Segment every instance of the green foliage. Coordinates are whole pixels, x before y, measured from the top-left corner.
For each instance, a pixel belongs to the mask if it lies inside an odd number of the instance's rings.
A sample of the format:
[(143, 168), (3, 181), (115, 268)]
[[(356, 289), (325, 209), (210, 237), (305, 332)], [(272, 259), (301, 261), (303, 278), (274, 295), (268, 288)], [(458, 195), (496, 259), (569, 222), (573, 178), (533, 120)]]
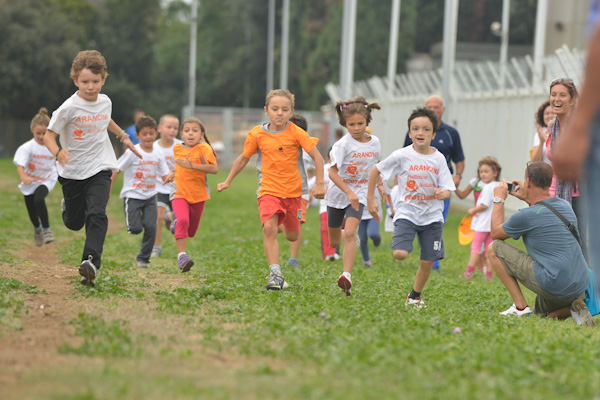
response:
[(84, 313), (80, 313), (78, 318), (71, 321), (70, 324), (75, 326), (75, 334), (83, 338), (83, 343), (78, 346), (66, 342), (57, 349), (61, 353), (91, 356), (114, 357), (136, 357), (142, 354), (142, 350), (136, 347), (131, 337), (130, 331), (125, 328), (128, 322), (120, 320), (113, 321), (109, 323), (105, 321), (100, 317)]

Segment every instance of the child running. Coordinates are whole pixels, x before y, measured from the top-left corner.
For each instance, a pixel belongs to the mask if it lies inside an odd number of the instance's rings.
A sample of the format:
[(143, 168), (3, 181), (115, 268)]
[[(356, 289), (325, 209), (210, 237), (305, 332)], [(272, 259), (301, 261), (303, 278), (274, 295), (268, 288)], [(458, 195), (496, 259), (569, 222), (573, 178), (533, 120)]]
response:
[[(321, 242), (323, 260), (336, 261), (340, 259), (339, 248), (332, 248), (329, 242), (329, 236), (327, 224), (327, 206), (326, 201), (323, 199), (319, 201), (320, 226)], [(328, 151), (326, 158), (326, 162), (324, 166), (324, 184), (327, 188), (329, 185), (329, 169), (331, 165), (330, 152), (331, 154), (331, 147)]]
[[(169, 114), (165, 114), (160, 118), (158, 126), (158, 132), (161, 138), (154, 142), (154, 150), (162, 154), (165, 159), (171, 175), (174, 176), (175, 165), (174, 156), (174, 146), (183, 142), (176, 138), (179, 130), (179, 120), (176, 116)], [(164, 223), (169, 231), (173, 220), (172, 206), (170, 198), (170, 194), (173, 189), (173, 182), (164, 184), (160, 180), (156, 180), (156, 188), (158, 193), (157, 202), (157, 224), (156, 235), (152, 251), (151, 258), (160, 257), (162, 253), (162, 227)], [(172, 181), (172, 177), (169, 177), (168, 182)]]
[(488, 260), (488, 247), (493, 240), (490, 233), (491, 227), (491, 219), (493, 207), (493, 193), (494, 189), (499, 183), (501, 168), (497, 160), (493, 157), (483, 157), (479, 162), (478, 169), (478, 173), (480, 180), (479, 184), (482, 188), (481, 193), (477, 200), (475, 208), (470, 208), (467, 213), (472, 216), (471, 228), (474, 232), (471, 248), (471, 254), (467, 268), (462, 276), (469, 279), (472, 279), (478, 260), (481, 259), (482, 249), (482, 244), (484, 250), (486, 269), (486, 280), (492, 281), (492, 268)]
[(287, 287), (279, 262), (279, 245), (277, 240), (278, 226), (284, 224), (286, 239), (291, 242), (298, 240), (302, 212), (301, 197), (303, 193), (303, 184), (300, 172), (302, 165), (302, 148), (306, 151), (315, 163), (316, 182), (313, 191), (314, 198), (322, 199), (325, 191), (323, 183), (323, 159), (316, 147), (317, 139), (311, 137), (304, 131), (288, 121), (294, 110), (294, 96), (289, 90), (277, 89), (269, 92), (266, 98), (264, 110), (270, 122), (255, 127), (247, 134), (243, 152), (235, 161), (226, 180), (216, 186), (220, 192), (228, 188), (234, 179), (243, 169), (254, 154), (258, 154), (257, 171), (259, 188), (258, 197), (258, 206), (263, 230), (264, 248), (270, 271), (266, 286), (266, 290), (280, 290)]
[(374, 198), (375, 180), (382, 176), (386, 181), (396, 174), (398, 178), (399, 195), (394, 205), (394, 223), (395, 227), (392, 242), (393, 255), (395, 259), (404, 260), (412, 250), (415, 234), (419, 237), (421, 249), (420, 264), (413, 287), (406, 299), (405, 305), (420, 308), (425, 306), (421, 294), (432, 270), (433, 261), (444, 258), (443, 231), (444, 220), (443, 215), (444, 201), (449, 198), (455, 186), (444, 156), (430, 145), (438, 126), (437, 115), (432, 111), (422, 106), (413, 111), (408, 120), (409, 134), (413, 144), (395, 151), (372, 169), (369, 180), (368, 195), (368, 209), (375, 219), (379, 218), (379, 205)]
[[(472, 191), (473, 193), (475, 202), (475, 206), (477, 206), (477, 202), (483, 188), (483, 184), (479, 175), (479, 170), (478, 168), (477, 176), (470, 179), (469, 183), (465, 190), (461, 190), (457, 187), (454, 193), (461, 199), (465, 199)], [(480, 251), (476, 261), (472, 264), (468, 263), (473, 266), (476, 266), (478, 271), (482, 273), (484, 272), (484, 258)]]
[[(106, 61), (99, 51), (91, 50), (79, 52), (73, 62), (70, 74), (78, 90), (53, 113), (43, 142), (57, 160), (58, 178), (63, 190), (62, 217), (66, 227), (72, 230), (79, 231), (85, 224), (86, 236), (79, 273), (82, 277), (81, 284), (94, 286), (97, 273), (101, 266), (101, 258), (108, 225), (106, 207), (110, 193), (112, 171), (117, 170), (117, 162), (114, 151), (108, 135), (108, 130), (116, 134), (117, 138), (137, 156), (141, 156), (125, 132), (111, 119), (112, 103), (109, 97), (100, 93), (108, 75)], [(55, 141), (60, 136), (60, 148)]]
[(135, 147), (143, 155), (143, 159), (139, 159), (135, 154), (128, 150), (118, 159), (118, 171), (113, 172), (111, 187), (119, 175), (119, 171), (124, 171), (123, 187), (120, 194), (124, 205), (127, 229), (129, 234), (138, 234), (144, 231), (141, 248), (136, 258), (137, 267), (148, 268), (157, 228), (157, 197), (156, 182), (169, 180), (169, 170), (162, 154), (155, 150), (153, 145), (157, 136), (157, 122), (151, 117), (146, 115), (139, 118), (136, 122), (136, 131), (135, 135), (139, 142)]
[(53, 190), (58, 178), (54, 156), (44, 144), (44, 137), (50, 119), (46, 108), (41, 108), (31, 121), (30, 128), (33, 138), (20, 146), (16, 152), (13, 161), (16, 166), (21, 182), (18, 186), (24, 196), (26, 207), (31, 221), (34, 227), (34, 242), (37, 247), (54, 241), (54, 234), (50, 228), (48, 213), (45, 201), (46, 196)]
[(194, 117), (190, 117), (184, 121), (181, 127), (181, 136), (183, 143), (174, 145), (175, 173), (175, 189), (172, 201), (175, 218), (171, 227), (174, 232), (178, 254), (178, 263), (180, 272), (185, 273), (194, 265), (194, 261), (186, 254), (188, 238), (195, 237), (203, 213), (206, 200), (210, 199), (210, 192), (207, 180), (207, 173), (214, 174), (218, 172), (216, 157), (208, 139), (203, 125), (200, 120)]
[(351, 296), (351, 275), (356, 255), (356, 236), (366, 203), (367, 188), (370, 171), (378, 161), (380, 154), (380, 143), (378, 138), (366, 133), (367, 126), (372, 119), (371, 115), (372, 109), (381, 109), (377, 103), (368, 103), (364, 97), (359, 96), (344, 102), (339, 100), (334, 107), (336, 111), (340, 125), (346, 128), (349, 134), (344, 136), (334, 144), (331, 153), (331, 165), (329, 169), (330, 182), (326, 195), (329, 242), (332, 247), (339, 247), (343, 238), (344, 246), (342, 256), (343, 272), (338, 279), (338, 286), (347, 296)]

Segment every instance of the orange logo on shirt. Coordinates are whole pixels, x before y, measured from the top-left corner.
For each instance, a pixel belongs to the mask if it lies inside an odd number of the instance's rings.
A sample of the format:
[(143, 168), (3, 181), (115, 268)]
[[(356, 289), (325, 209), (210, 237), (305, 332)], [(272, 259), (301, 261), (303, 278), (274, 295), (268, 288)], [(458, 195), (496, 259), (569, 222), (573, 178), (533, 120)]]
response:
[(350, 165), (347, 167), (346, 174), (348, 175), (355, 176), (355, 175), (357, 172), (357, 167), (354, 165)]
[(143, 180), (143, 172), (136, 172), (135, 175), (136, 178), (140, 180)]
[(82, 140), (83, 138), (83, 130), (77, 129), (75, 131), (74, 129), (74, 134), (73, 138), (76, 140)]
[(407, 186), (406, 190), (412, 191), (416, 191), (418, 188), (418, 187), (415, 180), (408, 180), (407, 182)]
[(36, 164), (30, 163), (28, 165), (29, 170), (34, 171), (35, 171), (36, 168), (35, 165)]

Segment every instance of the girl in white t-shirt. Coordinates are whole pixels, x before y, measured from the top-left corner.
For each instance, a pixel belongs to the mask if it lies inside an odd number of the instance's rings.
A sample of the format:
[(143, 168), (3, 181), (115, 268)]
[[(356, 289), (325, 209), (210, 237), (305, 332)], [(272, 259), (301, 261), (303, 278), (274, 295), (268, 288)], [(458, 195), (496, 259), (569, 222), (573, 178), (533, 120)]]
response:
[(380, 143), (378, 138), (366, 133), (366, 129), (371, 119), (371, 110), (381, 108), (377, 103), (368, 103), (365, 98), (360, 96), (344, 102), (337, 101), (335, 108), (340, 124), (348, 130), (348, 134), (334, 144), (330, 155), (331, 163), (329, 170), (330, 181), (325, 198), (327, 205), (329, 242), (332, 248), (338, 247), (343, 239), (344, 245), (343, 256), (343, 273), (338, 280), (338, 285), (347, 296), (351, 296), (351, 274), (356, 255), (356, 236), (366, 202), (366, 197), (370, 171), (377, 162), (380, 155)]
[(47, 208), (45, 202), (45, 198), (54, 187), (58, 177), (54, 157), (44, 144), (44, 137), (50, 119), (46, 108), (41, 108), (31, 121), (30, 128), (34, 138), (19, 147), (16, 152), (13, 161), (16, 166), (21, 181), (19, 188), (24, 196), (27, 209), (30, 219), (34, 227), (34, 240), (36, 247), (54, 241), (54, 234), (50, 228)]
[(492, 268), (489, 263), (488, 258), (488, 247), (493, 240), (490, 233), (491, 227), (491, 218), (493, 207), (493, 190), (499, 183), (501, 167), (497, 160), (493, 157), (484, 157), (479, 161), (478, 172), (480, 180), (479, 184), (482, 188), (481, 193), (478, 198), (475, 207), (469, 209), (467, 213), (473, 216), (471, 227), (474, 232), (474, 235), (471, 247), (471, 254), (467, 268), (462, 276), (471, 280), (478, 260), (481, 256), (483, 244), (486, 267), (486, 280), (492, 281)]
[[(165, 114), (160, 118), (158, 126), (158, 132), (161, 138), (153, 143), (154, 150), (163, 155), (169, 169), (170, 174), (169, 181), (173, 181), (175, 166), (173, 147), (178, 144), (183, 142), (176, 138), (179, 131), (179, 119), (175, 116), (171, 114)], [(162, 227), (164, 223), (169, 230), (173, 220), (172, 203), (171, 205), (170, 194), (174, 186), (172, 182), (164, 184), (159, 180), (156, 181), (156, 188), (158, 193), (157, 202), (157, 219), (156, 234), (151, 256), (152, 258), (161, 256), (162, 250), (161, 244), (162, 240)]]

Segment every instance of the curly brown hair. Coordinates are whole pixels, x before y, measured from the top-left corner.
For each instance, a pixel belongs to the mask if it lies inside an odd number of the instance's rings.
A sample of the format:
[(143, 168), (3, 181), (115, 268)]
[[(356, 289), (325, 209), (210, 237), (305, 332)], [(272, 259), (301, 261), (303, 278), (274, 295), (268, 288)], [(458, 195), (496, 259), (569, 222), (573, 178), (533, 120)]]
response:
[(83, 69), (88, 69), (95, 74), (100, 74), (104, 80), (108, 76), (106, 60), (101, 53), (95, 50), (86, 50), (78, 53), (73, 62), (70, 73), (71, 79), (75, 80)]

